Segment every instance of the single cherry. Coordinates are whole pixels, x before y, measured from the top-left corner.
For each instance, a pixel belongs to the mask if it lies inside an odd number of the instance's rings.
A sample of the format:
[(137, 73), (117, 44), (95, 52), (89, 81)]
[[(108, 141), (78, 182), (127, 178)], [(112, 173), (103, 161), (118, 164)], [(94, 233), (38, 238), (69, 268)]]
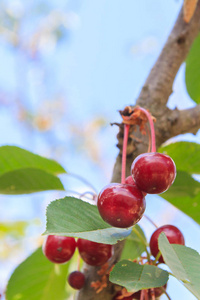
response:
[(121, 228), (126, 228), (136, 224), (142, 217), (146, 207), (146, 202), (143, 194), (137, 187), (133, 185), (114, 183), (108, 185), (102, 189), (98, 196), (98, 200), (97, 205), (99, 212), (104, 221), (113, 226)]
[(94, 242), (78, 238), (77, 245), (81, 257), (88, 265), (95, 266), (99, 266), (105, 264), (111, 256), (112, 254), (112, 246), (107, 244), (99, 243)]
[(85, 276), (82, 272), (78, 271), (73, 271), (75, 272), (70, 273), (68, 277), (68, 282), (71, 287), (78, 290), (82, 288), (84, 286), (85, 280)]
[(161, 153), (153, 152), (151, 153), (144, 153), (138, 156), (133, 162), (131, 168), (131, 172), (133, 179), (140, 190), (146, 193), (153, 194), (159, 194), (165, 191), (171, 186), (175, 179), (176, 175), (176, 167), (174, 161), (167, 155)]
[(136, 186), (136, 184), (131, 175), (125, 178), (125, 184), (127, 184), (131, 185)]
[[(137, 186), (134, 180), (133, 181), (133, 177), (131, 175), (125, 178), (125, 184), (127, 184), (132, 185), (137, 187)], [(142, 191), (142, 194), (145, 196), (148, 194)]]
[(43, 244), (43, 252), (44, 254), (51, 262), (60, 264), (69, 261), (70, 259), (73, 255), (75, 251), (76, 246), (76, 242), (74, 238), (72, 237), (61, 236), (53, 235), (48, 235)]
[[(176, 227), (172, 225), (164, 225), (155, 230), (150, 239), (150, 249), (153, 256), (156, 257), (159, 251), (158, 244), (158, 238), (161, 233), (164, 232), (170, 244), (176, 244), (185, 245), (185, 242), (184, 237), (180, 230)], [(160, 255), (159, 262), (164, 263), (163, 257), (161, 256)]]

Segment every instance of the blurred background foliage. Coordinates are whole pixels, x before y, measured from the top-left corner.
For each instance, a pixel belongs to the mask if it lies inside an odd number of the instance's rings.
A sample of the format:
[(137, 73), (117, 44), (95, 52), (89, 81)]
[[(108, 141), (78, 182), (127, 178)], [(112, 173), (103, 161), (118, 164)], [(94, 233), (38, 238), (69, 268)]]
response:
[[(70, 172), (78, 174), (91, 182), (97, 190), (110, 181), (113, 165), (118, 151), (115, 147), (117, 128), (110, 126), (110, 122), (120, 121), (118, 110), (129, 104), (133, 104), (171, 29), (183, 1), (151, 1), (143, 0), (137, 3), (128, 0), (126, 4), (119, 1), (106, 1), (72, 0), (55, 2), (51, 0), (43, 1), (0, 0), (0, 118), (0, 145), (16, 145), (44, 156), (56, 159)], [(52, 200), (67, 195), (62, 192), (44, 192), (27, 196), (0, 196), (0, 294), (4, 291), (8, 279), (14, 268), (43, 241), (41, 234), (44, 230), (46, 205)], [(172, 221), (181, 228), (187, 221), (191, 228), (185, 228), (188, 244), (196, 246), (194, 239), (189, 232), (197, 226), (180, 214), (172, 206), (170, 217), (166, 210), (168, 204), (153, 196), (151, 206), (148, 210), (149, 215), (157, 220), (157, 225)], [(195, 105), (186, 92), (184, 81), (184, 66), (182, 66), (174, 85), (174, 93), (170, 98), (168, 106), (182, 108), (190, 107)], [(62, 179), (67, 189), (83, 192), (88, 189), (83, 182), (62, 174)], [(199, 142), (199, 132), (196, 137), (189, 135), (179, 138)], [(147, 226), (147, 235), (154, 229)]]

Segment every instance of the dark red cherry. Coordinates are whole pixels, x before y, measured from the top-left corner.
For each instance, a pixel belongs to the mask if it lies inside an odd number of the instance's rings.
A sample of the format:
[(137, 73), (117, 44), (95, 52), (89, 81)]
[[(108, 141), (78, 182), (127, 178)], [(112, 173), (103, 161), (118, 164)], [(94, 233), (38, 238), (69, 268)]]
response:
[[(158, 238), (161, 233), (164, 232), (170, 244), (176, 244), (185, 245), (185, 242), (184, 237), (180, 230), (176, 227), (172, 225), (164, 225), (155, 230), (150, 239), (150, 249), (153, 256), (156, 257), (159, 251), (158, 244)], [(159, 262), (164, 263), (163, 257), (161, 256), (160, 255)]]
[(107, 244), (99, 243), (94, 242), (82, 239), (79, 238), (77, 242), (77, 246), (81, 257), (86, 263), (92, 266), (99, 266), (105, 264), (111, 256), (112, 254), (112, 246)]
[(75, 251), (76, 246), (76, 242), (74, 238), (72, 237), (61, 236), (53, 235), (48, 235), (43, 244), (43, 252), (44, 254), (51, 262), (56, 263), (64, 263), (70, 260), (70, 259), (73, 255)]
[(111, 183), (113, 184), (108, 185), (102, 189), (98, 196), (98, 200), (97, 205), (99, 212), (104, 221), (111, 225), (115, 227), (126, 228), (136, 224), (142, 217), (146, 207), (146, 202), (143, 194), (137, 187), (133, 185), (115, 183)]
[(125, 178), (125, 184), (127, 184), (131, 185), (136, 186), (136, 184), (133, 179), (131, 175)]
[(131, 172), (133, 179), (140, 190), (146, 193), (153, 194), (158, 194), (162, 193), (168, 189), (174, 181), (176, 176), (176, 167), (174, 161), (167, 155), (155, 152), (151, 153), (144, 153), (138, 156), (133, 162), (131, 168)]
[(71, 287), (78, 290), (82, 288), (84, 286), (85, 280), (85, 276), (82, 272), (78, 271), (73, 271), (75, 272), (70, 273), (68, 277), (68, 282)]
[[(132, 185), (137, 187), (136, 183), (134, 182), (136, 181), (134, 181), (132, 176), (128, 176), (127, 178), (126, 176), (125, 183), (126, 184)], [(146, 193), (142, 191), (142, 192), (145, 197), (147, 193)]]

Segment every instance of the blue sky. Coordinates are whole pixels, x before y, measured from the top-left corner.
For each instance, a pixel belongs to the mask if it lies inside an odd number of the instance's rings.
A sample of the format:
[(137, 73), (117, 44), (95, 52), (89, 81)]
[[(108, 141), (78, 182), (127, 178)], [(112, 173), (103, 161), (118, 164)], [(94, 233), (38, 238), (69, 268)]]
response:
[[(129, 104), (134, 104), (137, 97), (151, 68), (156, 60), (165, 42), (178, 14), (182, 1), (170, 0), (166, 1), (154, 0), (150, 1), (146, 0), (137, 1), (129, 0), (82, 0), (60, 1), (56, 3), (50, 0), (46, 3), (51, 7), (60, 11), (68, 12), (71, 17), (71, 25), (65, 31), (65, 38), (55, 47), (49, 47), (53, 44), (47, 42), (48, 48), (41, 51), (40, 56), (44, 68), (18, 53), (4, 42), (0, 43), (0, 88), (13, 93), (19, 90), (27, 107), (35, 109), (43, 100), (57, 93), (63, 93), (67, 99), (66, 108), (69, 123), (77, 119), (80, 126), (94, 117), (104, 115), (108, 122), (100, 135), (102, 152), (105, 162), (104, 169), (101, 173), (98, 165), (92, 164), (85, 153), (74, 153), (74, 149), (69, 145), (67, 154), (63, 160), (64, 167), (72, 172), (81, 174), (91, 181), (99, 189), (108, 182), (111, 176), (113, 164), (118, 151), (115, 146), (117, 129), (109, 126), (110, 122), (120, 121), (118, 110)], [(49, 143), (54, 140), (50, 133), (41, 133), (34, 131), (28, 131), (22, 132), (22, 128), (8, 111), (2, 108), (0, 118), (1, 128), (7, 128), (0, 132), (1, 145), (8, 144), (14, 144), (34, 151), (43, 155), (49, 154), (48, 149)], [(34, 202), (27, 196), (12, 198), (14, 197), (0, 198), (0, 203), (4, 213), (4, 219), (12, 220), (39, 217), (44, 221), (45, 204), (55, 195), (47, 195), (34, 196)], [(174, 85), (174, 92), (171, 97), (168, 104), (170, 108), (186, 108), (195, 105), (187, 94), (184, 82), (184, 64), (179, 72)], [(171, 207), (171, 220), (174, 224), (183, 228), (189, 245), (200, 250), (200, 246), (196, 238), (199, 233), (199, 228), (188, 218), (178, 213)], [(29, 1), (23, 9), (27, 16), (22, 25), (23, 36), (28, 36), (41, 20), (33, 9), (38, 2)], [(162, 224), (164, 218), (168, 218), (161, 213), (167, 208), (167, 204), (157, 197), (147, 198), (148, 202), (147, 210), (150, 216), (158, 220), (158, 224)], [(193, 296), (183, 288), (176, 288), (176, 283), (169, 283), (169, 294), (174, 295), (171, 299), (194, 300)], [(67, 132), (65, 136), (60, 124), (55, 132), (60, 143), (71, 143)], [(68, 180), (68, 184), (74, 189), (84, 189), (74, 180)], [(9, 274), (16, 262), (7, 262), (6, 268)], [(5, 281), (8, 275), (3, 270), (0, 277)], [(192, 139), (200, 143), (199, 134)], [(25, 5), (18, 1), (10, 1), (20, 6)], [(44, 9), (42, 15), (46, 16), (48, 10)], [(43, 228), (37, 233), (33, 233), (39, 235)], [(149, 226), (144, 221), (144, 226)], [(42, 204), (40, 198), (44, 198)], [(24, 206), (24, 210), (18, 209)], [(13, 208), (8, 210), (9, 206)], [(30, 252), (31, 248), (26, 250)]]

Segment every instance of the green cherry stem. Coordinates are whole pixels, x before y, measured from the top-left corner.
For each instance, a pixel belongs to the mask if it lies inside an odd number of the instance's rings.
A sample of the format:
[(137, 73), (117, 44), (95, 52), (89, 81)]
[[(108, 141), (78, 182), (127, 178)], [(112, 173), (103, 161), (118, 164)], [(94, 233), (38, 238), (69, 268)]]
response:
[(121, 183), (123, 184), (125, 183), (126, 173), (126, 156), (127, 148), (128, 136), (130, 125), (126, 124), (124, 124), (124, 135), (123, 142), (122, 157), (122, 161), (121, 178)]
[(150, 113), (145, 109), (141, 107), (139, 107), (135, 108), (141, 111), (145, 114), (148, 119), (150, 127), (151, 133), (151, 152), (156, 152), (156, 147), (155, 132), (153, 120)]

